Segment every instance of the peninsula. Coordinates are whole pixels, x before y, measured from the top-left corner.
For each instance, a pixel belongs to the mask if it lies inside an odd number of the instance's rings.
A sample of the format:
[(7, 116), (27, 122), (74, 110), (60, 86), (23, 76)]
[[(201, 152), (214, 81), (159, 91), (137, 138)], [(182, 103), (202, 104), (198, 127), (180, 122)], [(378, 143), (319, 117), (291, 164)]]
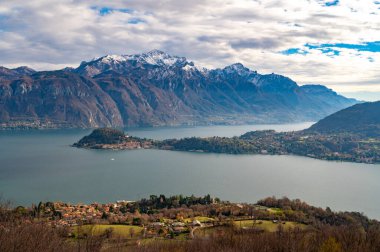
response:
[(111, 128), (99, 128), (101, 129), (96, 129), (89, 135), (84, 137), (78, 142), (73, 144), (74, 147), (82, 148), (97, 149), (109, 149), (118, 150), (131, 149), (152, 148), (154, 140), (143, 139), (126, 135), (122, 130), (115, 129)]
[[(161, 141), (137, 138), (125, 135), (123, 131), (107, 128), (94, 130), (92, 134), (83, 138), (79, 142), (74, 144), (75, 147), (80, 147), (96, 149), (123, 149), (154, 148), (166, 150), (218, 153), (237, 154), (259, 154), (282, 155), (297, 155), (320, 159), (366, 163), (380, 163), (380, 117), (376, 111), (380, 111), (380, 102), (366, 103), (356, 105), (338, 112), (323, 119), (306, 130), (289, 132), (276, 132), (272, 130), (258, 131), (248, 132), (238, 137), (208, 137), (204, 138), (196, 137), (177, 139), (170, 139)], [(340, 127), (330, 127), (332, 121), (334, 125), (340, 125)]]

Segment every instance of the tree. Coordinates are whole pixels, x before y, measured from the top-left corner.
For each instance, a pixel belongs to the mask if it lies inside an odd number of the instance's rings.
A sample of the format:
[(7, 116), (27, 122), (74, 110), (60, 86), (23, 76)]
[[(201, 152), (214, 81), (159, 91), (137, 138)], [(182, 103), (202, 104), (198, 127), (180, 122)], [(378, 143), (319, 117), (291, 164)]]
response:
[(321, 246), (319, 250), (319, 252), (343, 252), (340, 242), (339, 244), (334, 237), (329, 237), (328, 239), (324, 241), (324, 242)]
[(106, 212), (103, 212), (102, 215), (102, 217), (100, 218), (104, 219), (108, 219), (108, 216)]

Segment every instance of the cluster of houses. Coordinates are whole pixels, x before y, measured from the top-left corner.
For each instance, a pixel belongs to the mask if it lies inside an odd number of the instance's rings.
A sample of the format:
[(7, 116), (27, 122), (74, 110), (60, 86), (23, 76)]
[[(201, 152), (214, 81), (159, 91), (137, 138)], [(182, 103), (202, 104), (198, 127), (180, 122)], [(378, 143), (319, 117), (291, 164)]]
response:
[[(121, 209), (134, 201), (128, 201), (122, 200), (115, 203), (99, 204), (101, 203), (83, 204), (73, 204), (58, 202), (44, 204), (41, 208), (39, 216), (48, 219), (50, 224), (57, 226), (74, 226), (82, 224), (89, 224), (105, 222), (109, 218), (120, 221), (127, 222), (126, 213)], [(189, 223), (180, 222), (178, 221), (169, 220), (164, 223), (162, 222), (153, 222), (146, 225), (151, 229), (155, 229), (168, 228), (175, 233), (181, 232), (189, 226), (193, 227), (203, 225), (197, 219)]]
[[(108, 223), (110, 216), (114, 220), (118, 219), (124, 223), (128, 222), (126, 216), (134, 216), (133, 214), (120, 211), (133, 201), (117, 201), (116, 203), (98, 204), (100, 203), (84, 204), (71, 204), (59, 202), (50, 203), (46, 203), (39, 206), (40, 211), (39, 216), (47, 219), (49, 224), (56, 227), (61, 227), (66, 226), (71, 227), (86, 224), (95, 224)], [(173, 234), (188, 233), (193, 237), (193, 231), (200, 227), (212, 226), (214, 223), (202, 223), (198, 220), (194, 219), (185, 221), (181, 221), (169, 219), (166, 219), (162, 222), (148, 222), (144, 224), (136, 224), (144, 227), (143, 236), (147, 238), (159, 235), (169, 236)]]
[(59, 226), (75, 226), (81, 224), (85, 224), (96, 223), (101, 221), (105, 219), (109, 216), (118, 215), (123, 216), (119, 209), (127, 204), (133, 201), (119, 201), (115, 203), (99, 204), (101, 203), (83, 204), (71, 204), (59, 202), (55, 202), (44, 206), (40, 214), (40, 217), (47, 217), (52, 225)]
[[(168, 237), (184, 233), (188, 233), (190, 237), (194, 237), (194, 231), (200, 228), (217, 226), (223, 224), (223, 220), (219, 218), (199, 217), (192, 217), (189, 215), (178, 214), (176, 209), (172, 209), (173, 212), (168, 214), (166, 218), (162, 213), (144, 214), (140, 214), (135, 207), (134, 201), (126, 201), (122, 200), (114, 203), (109, 203), (103, 204), (99, 203), (85, 204), (74, 204), (59, 202), (51, 202), (41, 203), (37, 206), (32, 206), (35, 215), (46, 220), (49, 225), (56, 227), (70, 227), (89, 224), (111, 224), (134, 225), (139, 226), (143, 228), (141, 235), (146, 238), (153, 237)], [(246, 216), (240, 215), (244, 209), (246, 213), (250, 212), (247, 204), (227, 204), (225, 210), (230, 213), (234, 213), (235, 218), (253, 218), (252, 213)], [(262, 206), (251, 206), (252, 209), (259, 210), (266, 212), (267, 208)], [(168, 217), (175, 213), (172, 217)], [(225, 206), (221, 205), (222, 209)]]

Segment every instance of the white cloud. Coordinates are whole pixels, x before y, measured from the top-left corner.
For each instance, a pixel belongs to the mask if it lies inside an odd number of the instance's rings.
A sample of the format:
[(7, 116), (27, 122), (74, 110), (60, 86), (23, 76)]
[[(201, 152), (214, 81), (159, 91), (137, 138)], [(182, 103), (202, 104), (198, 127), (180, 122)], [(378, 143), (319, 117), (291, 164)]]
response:
[[(274, 72), (286, 75), (301, 83), (322, 83), (340, 91), (380, 89), (380, 78), (378, 71), (380, 64), (380, 52), (359, 52), (349, 49), (339, 49), (340, 55), (332, 56), (315, 49), (305, 48), (304, 44), (343, 43), (356, 43), (380, 40), (380, 7), (371, 0), (341, 0), (337, 6), (326, 7), (323, 3), (331, 1), (307, 0), (300, 1), (272, 0), (205, 0), (184, 1), (172, 0), (163, 1), (149, 0), (124, 1), (120, 0), (101, 1), (69, 0), (16, 0), (10, 1), (0, 0), (0, 65), (11, 66), (26, 65), (39, 69), (58, 69), (64, 66), (77, 66), (80, 61), (107, 54), (128, 54), (145, 52), (157, 48), (176, 55), (185, 56), (197, 64), (209, 67), (220, 67), (237, 62), (241, 62), (251, 68), (264, 73)], [(291, 48), (301, 48), (309, 53), (305, 55), (298, 54), (286, 55), (278, 53)], [(111, 8), (115, 10), (104, 15), (99, 15), (99, 8)], [(128, 23), (134, 18), (145, 22), (133, 24)], [(128, 9), (134, 11), (120, 11), (116, 9)]]

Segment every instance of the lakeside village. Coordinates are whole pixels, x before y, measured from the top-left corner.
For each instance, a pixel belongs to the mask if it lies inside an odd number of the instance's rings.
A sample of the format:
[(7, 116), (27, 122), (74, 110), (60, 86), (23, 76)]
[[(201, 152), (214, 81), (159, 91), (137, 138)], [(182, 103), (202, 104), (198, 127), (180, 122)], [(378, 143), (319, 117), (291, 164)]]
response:
[[(16, 211), (30, 214), (34, 218), (46, 223), (50, 226), (55, 227), (99, 226), (103, 225), (111, 228), (117, 225), (128, 227), (131, 237), (134, 233), (144, 238), (150, 238), (163, 235), (169, 238), (176, 235), (187, 233), (192, 237), (194, 229), (207, 228), (226, 225), (227, 221), (248, 220), (254, 220), (253, 211), (268, 212), (268, 218), (272, 210), (268, 207), (243, 203), (239, 204), (227, 202), (222, 202), (217, 198), (212, 198), (208, 195), (203, 198), (198, 198), (191, 196), (192, 200), (185, 200), (184, 204), (180, 205), (181, 196), (175, 196), (178, 201), (168, 204), (164, 202), (168, 201), (164, 195), (158, 196), (151, 196), (149, 200), (134, 201), (120, 200), (113, 203), (101, 204), (102, 203), (82, 204), (74, 204), (59, 202), (52, 202), (40, 203), (29, 208), (17, 207)], [(280, 221), (279, 216), (272, 216), (271, 223), (276, 224)], [(158, 200), (158, 205), (151, 203)], [(134, 226), (134, 231), (130, 231)]]
[[(35, 251), (202, 251), (261, 251), (265, 247), (270, 251), (286, 251), (286, 248), (294, 248), (298, 251), (362, 251), (379, 252), (380, 222), (368, 218), (363, 214), (355, 212), (335, 212), (330, 209), (311, 206), (298, 199), (292, 200), (285, 197), (279, 199), (271, 197), (260, 200), (255, 204), (239, 203), (231, 203), (207, 196), (201, 197), (176, 195), (168, 197), (151, 195), (148, 199), (142, 199), (138, 201), (121, 201), (105, 204), (94, 203), (90, 204), (70, 204), (59, 202), (40, 203), (29, 208), (20, 207), (12, 208), (0, 208), (0, 251), (15, 251), (9, 248), (17, 247), (19, 251), (28, 251), (29, 247), (36, 247)], [(340, 250), (320, 249), (326, 247), (330, 249), (331, 245), (349, 249)]]
[[(106, 235), (111, 233), (119, 235), (125, 238), (167, 238), (171, 239), (179, 237), (190, 239), (200, 235), (205, 236), (221, 232), (226, 228), (232, 227), (257, 232), (274, 232), (280, 229), (296, 229), (304, 231), (311, 231), (323, 224), (336, 226), (371, 225), (378, 222), (358, 213), (352, 212), (334, 212), (329, 208), (323, 208), (311, 206), (299, 199), (291, 200), (285, 197), (278, 199), (274, 197), (269, 197), (259, 201), (255, 204), (241, 203), (233, 203), (208, 196), (201, 197), (176, 195), (171, 197), (151, 195), (148, 199), (142, 199), (138, 201), (127, 201), (123, 200), (112, 203), (72, 204), (60, 202), (46, 202), (26, 208), (20, 206), (12, 209), (12, 216), (22, 217), (23, 222), (36, 223), (43, 223), (55, 228), (67, 230), (67, 237), (87, 237), (86, 232), (95, 232), (99, 234)], [(95, 226), (97, 231), (92, 230)], [(79, 230), (83, 231), (81, 236)]]

